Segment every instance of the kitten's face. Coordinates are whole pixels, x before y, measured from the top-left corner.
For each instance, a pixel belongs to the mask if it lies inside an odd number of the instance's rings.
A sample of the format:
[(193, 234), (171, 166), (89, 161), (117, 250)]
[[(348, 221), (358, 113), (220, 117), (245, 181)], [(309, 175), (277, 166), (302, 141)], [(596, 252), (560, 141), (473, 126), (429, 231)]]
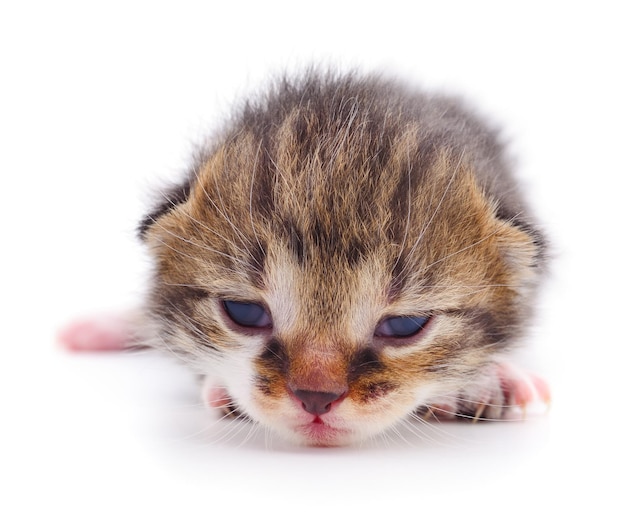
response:
[(478, 187), (472, 168), (462, 156), (440, 150), (424, 153), (417, 126), (403, 126), (383, 144), (357, 142), (347, 126), (321, 132), (310, 119), (294, 113), (265, 135), (243, 129), (214, 151), (200, 166), (186, 199), (158, 217), (145, 234), (158, 265), (150, 309), (160, 327), (164, 346), (187, 358), (205, 376), (210, 387), (223, 387), (239, 411), (302, 444), (331, 445), (351, 443), (387, 429), (420, 407), (447, 395), (455, 395), (473, 383), (523, 324), (524, 287), (530, 279), (536, 249), (529, 234), (496, 217), (496, 208)]

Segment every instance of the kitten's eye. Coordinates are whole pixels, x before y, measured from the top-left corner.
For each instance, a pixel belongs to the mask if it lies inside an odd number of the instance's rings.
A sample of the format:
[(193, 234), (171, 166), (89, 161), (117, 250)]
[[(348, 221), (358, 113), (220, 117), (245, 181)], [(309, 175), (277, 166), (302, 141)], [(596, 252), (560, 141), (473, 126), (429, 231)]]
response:
[(243, 327), (260, 328), (267, 328), (271, 327), (272, 322), (270, 317), (266, 310), (259, 304), (234, 301), (228, 300), (223, 300), (223, 306), (227, 314), (233, 322)]
[(375, 331), (375, 335), (381, 337), (402, 338), (414, 336), (421, 332), (430, 319), (430, 317), (416, 316), (398, 316), (394, 317), (390, 317), (380, 322)]

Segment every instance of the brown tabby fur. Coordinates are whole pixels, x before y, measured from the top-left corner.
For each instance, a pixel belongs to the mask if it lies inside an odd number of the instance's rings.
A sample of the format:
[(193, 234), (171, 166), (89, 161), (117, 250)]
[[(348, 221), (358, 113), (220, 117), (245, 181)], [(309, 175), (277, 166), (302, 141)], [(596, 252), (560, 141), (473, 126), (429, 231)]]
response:
[[(185, 183), (167, 194), (161, 205), (142, 222), (141, 232), (154, 257), (156, 268), (148, 309), (155, 328), (155, 345), (170, 349), (208, 376), (233, 353), (246, 358), (249, 397), (237, 397), (237, 380), (218, 380), (227, 386), (238, 409), (272, 428), (293, 409), (288, 387), (347, 394), (338, 409), (346, 423), (357, 422), (349, 440), (382, 430), (431, 400), (445, 395), (471, 394), (497, 357), (516, 341), (527, 324), (532, 297), (544, 256), (541, 238), (518, 195), (497, 136), (458, 101), (413, 91), (399, 83), (372, 76), (310, 72), (298, 79), (278, 81), (265, 96), (245, 104), (222, 133), (202, 151)], [(253, 331), (232, 325), (220, 304), (223, 299), (261, 303), (272, 317), (273, 328)], [(397, 315), (431, 315), (427, 328), (415, 338), (387, 339), (373, 334), (382, 319)]]

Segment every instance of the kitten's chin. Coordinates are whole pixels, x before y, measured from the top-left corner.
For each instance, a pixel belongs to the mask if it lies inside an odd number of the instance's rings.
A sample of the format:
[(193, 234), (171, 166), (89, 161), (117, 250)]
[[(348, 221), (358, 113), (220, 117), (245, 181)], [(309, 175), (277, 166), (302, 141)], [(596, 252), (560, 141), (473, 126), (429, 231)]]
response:
[(337, 428), (320, 421), (313, 421), (307, 424), (299, 425), (289, 432), (289, 437), (292, 441), (305, 446), (329, 447), (344, 446), (354, 443), (355, 435), (353, 431), (345, 428)]
[(348, 446), (365, 441), (381, 432), (381, 427), (363, 426), (363, 423), (353, 423), (349, 424), (344, 420), (331, 417), (327, 419), (323, 417), (311, 417), (309, 421), (287, 424), (278, 427), (272, 426), (275, 431), (293, 443), (303, 446), (322, 447), (337, 447)]

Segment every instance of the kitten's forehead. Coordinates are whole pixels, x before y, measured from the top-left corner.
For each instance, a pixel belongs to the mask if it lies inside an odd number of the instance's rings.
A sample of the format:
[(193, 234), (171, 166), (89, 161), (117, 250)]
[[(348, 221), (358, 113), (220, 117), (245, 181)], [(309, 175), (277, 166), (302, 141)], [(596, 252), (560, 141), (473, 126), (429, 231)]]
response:
[(271, 247), (265, 265), (263, 297), (272, 311), (276, 331), (283, 336), (292, 337), (301, 336), (310, 341), (312, 336), (319, 342), (363, 343), (373, 332), (372, 326), (388, 303), (384, 288), (389, 284), (389, 272), (374, 255), (354, 265), (334, 262), (327, 264), (319, 263), (307, 263), (299, 261), (288, 247), (279, 244)]
[[(361, 285), (375, 286), (372, 290), (392, 298), (406, 288), (407, 280), (412, 285), (442, 283), (441, 272), (446, 270), (446, 259), (471, 248), (475, 256), (483, 251), (493, 230), (492, 207), (474, 180), (472, 172), (460, 154), (440, 153), (425, 160), (416, 126), (407, 126), (385, 145), (386, 161), (373, 162), (365, 157), (377, 150), (337, 143), (342, 129), (323, 143), (335, 149), (334, 160), (322, 160), (321, 155), (329, 151), (321, 144), (307, 151), (296, 145), (289, 129), (280, 127), (274, 141), (261, 141), (251, 132), (243, 132), (228, 141), (204, 164), (185, 210), (187, 221), (178, 221), (220, 254), (213, 259), (220, 261), (231, 259), (228, 269), (245, 273), (262, 289), (265, 275), (275, 279), (283, 272), (294, 270), (288, 277), (307, 281), (300, 290), (316, 301), (315, 308), (329, 308), (328, 313), (344, 310), (343, 301)], [(289, 120), (283, 123), (290, 128), (294, 122)]]
[[(195, 175), (188, 201), (158, 225), (167, 229), (159, 238), (170, 242), (168, 250), (161, 249), (174, 262), (195, 262), (184, 269), (201, 282), (217, 286), (215, 292), (241, 290), (240, 298), (250, 298), (253, 293), (282, 292), (281, 307), (287, 308), (289, 298), (310, 301), (310, 307), (300, 313), (328, 326), (371, 297), (384, 298), (387, 305), (396, 300), (420, 310), (422, 292), (427, 289), (432, 304), (455, 304), (448, 289), (438, 303), (436, 287), (493, 282), (484, 269), (494, 251), (494, 209), (475, 179), (476, 165), (466, 148), (433, 144), (434, 129), (422, 126), (398, 99), (381, 97), (377, 91), (341, 92), (305, 103), (282, 99), (277, 107), (245, 113), (235, 130), (205, 157)], [(173, 257), (182, 248), (185, 255)]]

